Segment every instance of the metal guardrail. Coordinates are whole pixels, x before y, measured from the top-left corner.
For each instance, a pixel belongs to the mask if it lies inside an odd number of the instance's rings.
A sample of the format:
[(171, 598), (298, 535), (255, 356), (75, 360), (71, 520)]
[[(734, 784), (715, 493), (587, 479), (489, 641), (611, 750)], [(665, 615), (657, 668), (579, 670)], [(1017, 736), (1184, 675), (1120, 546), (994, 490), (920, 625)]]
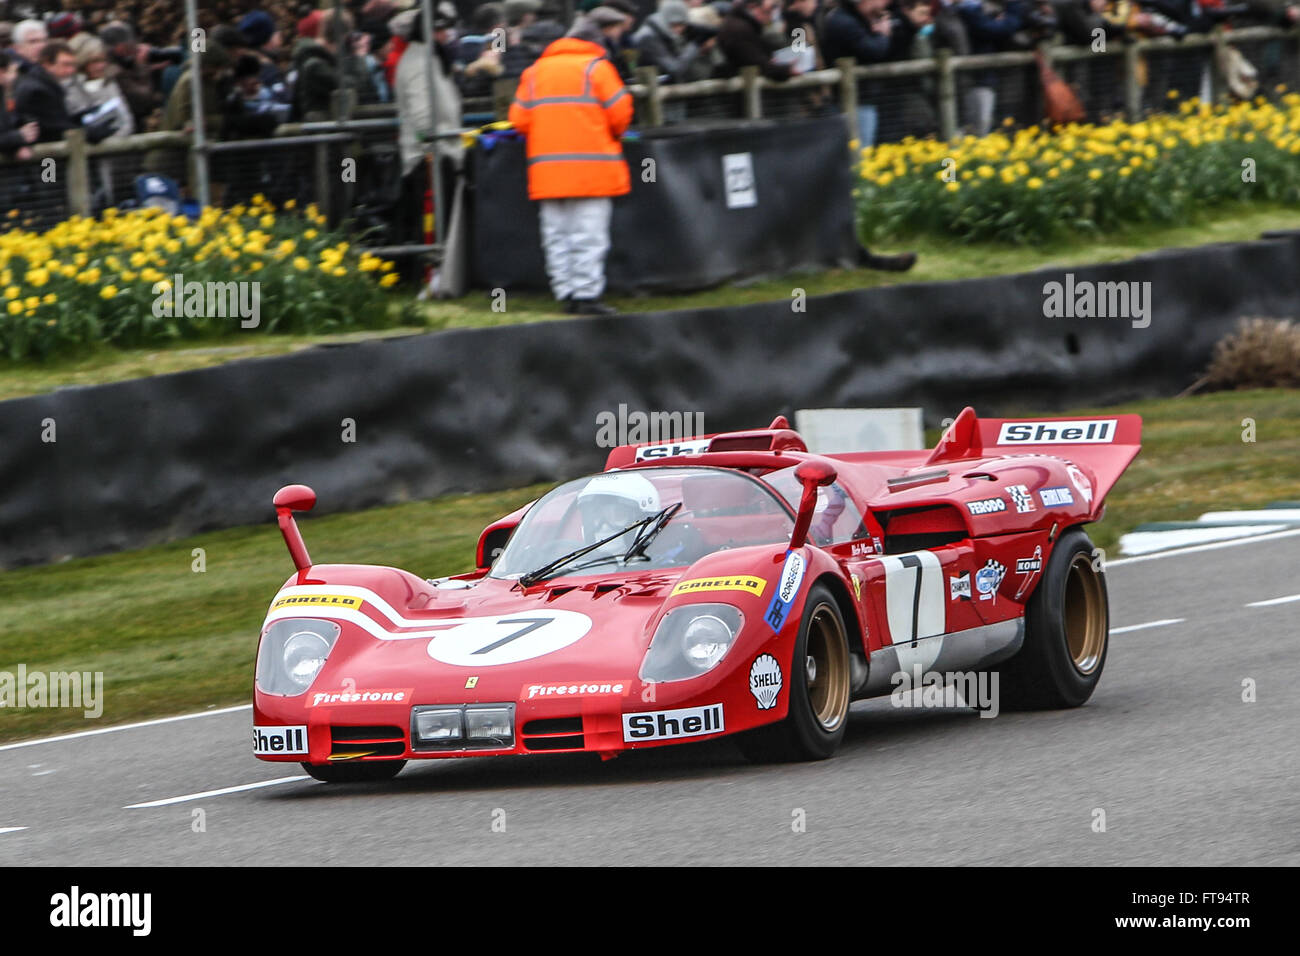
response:
[[(659, 83), (654, 68), (642, 67), (629, 90), (637, 103), (641, 127), (667, 126), (665, 105), (727, 95), (735, 97), (734, 118), (758, 119), (775, 114), (767, 108), (773, 96), (786, 96), (795, 91), (833, 90), (854, 139), (858, 137), (856, 106), (867, 101), (860, 88), (874, 81), (916, 80), (909, 92), (915, 92), (921, 81), (931, 81), (939, 138), (951, 139), (960, 134), (958, 92), (963, 80), (973, 74), (1021, 70), (1035, 66), (1035, 51), (1018, 51), (954, 57), (948, 50), (938, 50), (933, 58), (859, 66), (851, 59), (838, 61), (835, 67), (796, 76), (784, 81), (769, 81), (754, 67), (743, 68), (737, 77), (668, 85)], [(1119, 85), (1122, 92), (1122, 114), (1129, 120), (1137, 120), (1145, 111), (1143, 95), (1144, 57), (1162, 55), (1201, 56), (1209, 70), (1214, 97), (1225, 89), (1224, 78), (1218, 73), (1214, 51), (1221, 46), (1241, 46), (1266, 41), (1287, 41), (1300, 46), (1300, 29), (1254, 27), (1226, 30), (1221, 27), (1209, 34), (1190, 35), (1180, 41), (1164, 38), (1111, 43), (1111, 49), (1098, 53), (1087, 47), (1045, 44), (1039, 49), (1053, 68), (1073, 64), (1110, 64), (1119, 69)], [(1300, 81), (1293, 69), (1292, 82)]]

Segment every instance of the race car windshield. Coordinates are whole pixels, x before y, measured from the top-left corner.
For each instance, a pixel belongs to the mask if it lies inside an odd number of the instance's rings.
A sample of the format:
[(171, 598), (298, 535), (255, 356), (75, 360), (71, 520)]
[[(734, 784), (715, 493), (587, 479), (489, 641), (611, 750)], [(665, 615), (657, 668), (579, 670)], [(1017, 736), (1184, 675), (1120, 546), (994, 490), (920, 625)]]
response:
[[(684, 567), (717, 550), (787, 541), (794, 527), (790, 511), (773, 491), (747, 475), (720, 469), (669, 467), (612, 472), (568, 482), (551, 491), (530, 508), (494, 565), (490, 576), (505, 579), (552, 577), (580, 573), (602, 574), (623, 569)], [(559, 568), (550, 569), (561, 557), (566, 559)]]

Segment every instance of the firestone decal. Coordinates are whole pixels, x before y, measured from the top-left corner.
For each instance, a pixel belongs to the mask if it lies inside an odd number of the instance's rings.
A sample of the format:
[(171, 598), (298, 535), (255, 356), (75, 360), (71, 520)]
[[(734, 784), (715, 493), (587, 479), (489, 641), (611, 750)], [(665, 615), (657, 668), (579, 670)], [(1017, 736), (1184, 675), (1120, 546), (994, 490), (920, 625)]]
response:
[(534, 683), (523, 685), (520, 695), (523, 700), (530, 700), (551, 697), (616, 696), (625, 696), (629, 691), (632, 683), (630, 678), (618, 681), (598, 681)]
[(404, 689), (388, 689), (353, 691), (323, 692), (314, 693), (309, 707), (327, 705), (388, 702), (395, 703), (403, 703), (409, 701), (413, 688)]

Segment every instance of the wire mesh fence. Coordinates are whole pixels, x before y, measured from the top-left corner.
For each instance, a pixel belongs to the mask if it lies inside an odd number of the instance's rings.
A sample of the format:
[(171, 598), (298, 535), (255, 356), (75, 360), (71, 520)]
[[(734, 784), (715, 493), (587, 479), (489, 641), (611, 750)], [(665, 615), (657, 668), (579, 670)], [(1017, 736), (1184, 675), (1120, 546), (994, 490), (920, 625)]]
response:
[[(635, 104), (634, 127), (702, 125), (746, 118), (789, 120), (832, 113), (849, 114), (863, 144), (891, 142), (908, 137), (948, 137), (1040, 123), (1046, 107), (1034, 55), (1023, 52), (965, 57), (948, 56), (863, 67), (843, 64), (779, 84), (748, 70), (734, 78), (664, 86), (642, 74), (631, 86)], [(212, 202), (229, 207), (261, 194), (278, 205), (315, 203), (332, 223), (346, 223), (373, 244), (412, 242), (411, 235), (397, 235), (391, 224), (411, 195), (403, 196), (403, 165), (398, 139), (400, 120), (392, 112), (362, 108), (351, 123), (283, 127), (268, 139), (211, 144), (206, 151)], [(1172, 111), (1187, 97), (1271, 96), (1300, 87), (1300, 33), (1269, 28), (1250, 28), (1176, 42), (1163, 39), (1113, 47), (1103, 53), (1060, 47), (1046, 51), (1054, 67), (1077, 94), (1090, 122)], [(138, 178), (149, 173), (165, 175), (196, 196), (195, 149), (186, 134), (138, 134), (89, 149), (75, 141), (41, 146), (31, 161), (0, 160), (0, 232), (20, 227), (44, 229), (74, 214), (94, 215), (107, 208), (134, 205)], [(1241, 87), (1241, 61), (1253, 70), (1258, 82), (1251, 90)], [(485, 119), (488, 101), (472, 103), (474, 118)], [(1243, 59), (1234, 66), (1226, 48), (1235, 48)]]
[(0, 231), (9, 231), (16, 228), (31, 229), (45, 229), (67, 218), (70, 214), (66, 191), (61, 184), (65, 182), (68, 172), (68, 161), (49, 157), (35, 160), (9, 162), (0, 167)]

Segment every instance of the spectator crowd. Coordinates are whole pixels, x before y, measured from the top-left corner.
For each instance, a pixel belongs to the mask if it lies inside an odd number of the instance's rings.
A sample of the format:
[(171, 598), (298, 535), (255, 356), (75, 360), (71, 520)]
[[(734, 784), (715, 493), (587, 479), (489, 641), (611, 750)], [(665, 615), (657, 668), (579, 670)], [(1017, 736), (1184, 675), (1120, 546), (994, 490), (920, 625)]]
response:
[[(1032, 49), (1044, 41), (1094, 46), (1105, 40), (1208, 32), (1217, 23), (1289, 25), (1300, 19), (1300, 0), (783, 0), (656, 0), (576, 0), (575, 16), (599, 7), (625, 15), (623, 27), (605, 44), (611, 61), (626, 81), (637, 67), (653, 66), (665, 84), (736, 75), (741, 67), (754, 66), (775, 82), (849, 58), (863, 65), (930, 57), (940, 48), (963, 54)], [(0, 82), (5, 90), (0, 118), (0, 153), (21, 157), (32, 143), (56, 141), (69, 129), (83, 126), (90, 142), (154, 130), (186, 130), (192, 122), (193, 82), (183, 2), (168, 0), (0, 0), (0, 44)], [(339, 90), (352, 105), (388, 103), (425, 105), (427, 76), (412, 63), (400, 69), (407, 47), (424, 40), (417, 0), (305, 0), (200, 0), (200, 24), (205, 34), (202, 83), (208, 135), (221, 139), (265, 136), (282, 122), (330, 118), (339, 106)], [(562, 0), (441, 0), (435, 4), (435, 96), (439, 114), (484, 121), (505, 110), (517, 77), (569, 29)], [(984, 133), (992, 121), (996, 85), (977, 76), (962, 90), (968, 129)], [(858, 122), (864, 143), (873, 141), (876, 122), (869, 89)]]
[[(35, 144), (60, 141), (68, 130), (83, 129), (90, 144), (150, 131), (191, 131), (196, 90), (201, 90), (205, 131), (210, 140), (248, 140), (269, 136), (284, 123), (332, 119), (369, 104), (393, 104), (399, 119), (395, 186), (384, 217), (397, 237), (418, 238), (427, 206), (447, 209), (449, 193), (433, 197), (427, 137), (443, 133), (433, 150), (445, 191), (462, 159), (458, 128), (486, 123), (519, 103), (517, 92), (531, 70), (558, 41), (579, 39), (584, 71), (599, 60), (601, 73), (626, 84), (638, 68), (652, 67), (663, 85), (732, 76), (751, 66), (776, 84), (847, 59), (866, 65), (933, 57), (942, 48), (959, 55), (1033, 49), (1046, 42), (1091, 46), (1130, 38), (1205, 33), (1220, 23), (1291, 26), (1300, 18), (1300, 0), (457, 0), (435, 0), (428, 31), (417, 0), (199, 0), (199, 35), (188, 33), (182, 0), (0, 0), (0, 155), (26, 160)], [(874, 80), (859, 83), (857, 127), (862, 144), (938, 131), (930, 77), (912, 77), (887, 117), (880, 109), (887, 91)], [(958, 74), (962, 125), (979, 136), (991, 129), (1006, 75), (974, 68)], [(557, 235), (599, 233), (612, 193), (556, 195), (532, 182), (534, 197), (547, 202), (600, 199), (563, 219), (553, 205)], [(233, 175), (216, 153), (210, 158), (214, 186), (240, 179), (248, 196), (280, 178), (302, 178), (272, 154), (256, 158), (257, 175)], [(577, 270), (558, 285), (572, 284), (582, 308), (598, 308), (599, 283)], [(96, 165), (105, 205), (114, 199), (109, 159)], [(803, 103), (812, 112), (833, 108), (825, 92), (808, 88)], [(5, 200), (20, 204), (23, 183), (0, 176)], [(663, 111), (669, 121), (686, 117), (684, 101), (666, 100)], [(590, 180), (589, 170), (577, 170), (565, 183)], [(586, 96), (585, 73), (570, 96)], [(510, 110), (519, 127), (528, 114)], [(1099, 72), (1082, 80), (1098, 86)], [(610, 131), (627, 121), (610, 119)]]

